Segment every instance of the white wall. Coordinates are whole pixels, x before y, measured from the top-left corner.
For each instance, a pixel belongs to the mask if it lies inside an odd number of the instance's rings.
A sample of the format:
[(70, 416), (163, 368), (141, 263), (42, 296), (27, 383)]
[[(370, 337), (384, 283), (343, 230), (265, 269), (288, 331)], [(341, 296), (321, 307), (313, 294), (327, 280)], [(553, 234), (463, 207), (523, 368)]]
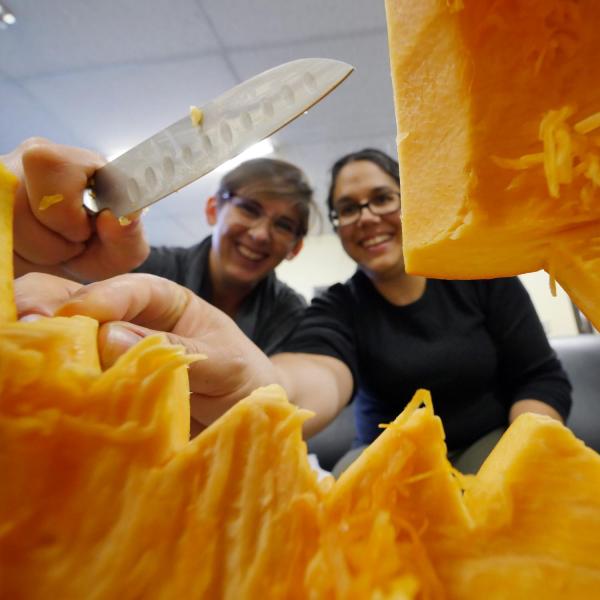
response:
[(556, 297), (551, 294), (548, 274), (544, 270), (520, 276), (531, 297), (547, 335), (551, 337), (574, 335), (578, 334), (574, 313), (570, 299), (564, 290), (557, 283), (556, 288)]
[[(345, 254), (336, 235), (332, 233), (306, 237), (303, 249), (297, 257), (290, 261), (284, 261), (276, 271), (280, 278), (305, 296), (308, 301), (313, 296), (315, 287), (326, 286), (348, 279), (355, 272), (355, 263)], [(552, 297), (550, 290), (548, 274), (542, 271), (521, 276), (521, 279), (529, 293), (548, 336), (553, 337), (577, 334), (576, 323), (570, 301), (566, 293), (557, 284), (557, 297)]]
[(289, 261), (284, 261), (277, 269), (277, 274), (280, 279), (304, 295), (307, 300), (311, 299), (314, 294), (315, 287), (328, 286), (347, 279), (353, 275), (357, 265), (346, 255), (336, 234), (332, 233), (306, 237), (304, 242), (304, 246), (299, 255)]

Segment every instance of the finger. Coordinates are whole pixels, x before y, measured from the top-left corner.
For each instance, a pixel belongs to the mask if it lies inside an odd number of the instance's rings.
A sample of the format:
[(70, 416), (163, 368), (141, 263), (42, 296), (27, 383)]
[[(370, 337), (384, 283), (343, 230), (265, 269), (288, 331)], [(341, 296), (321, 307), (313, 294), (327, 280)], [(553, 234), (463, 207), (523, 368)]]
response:
[(126, 274), (82, 287), (64, 304), (57, 310), (57, 314), (68, 316), (79, 314), (89, 316), (101, 322), (116, 321), (129, 321), (153, 329), (168, 332), (174, 328), (185, 312), (193, 295), (189, 290), (173, 282), (153, 275), (143, 274)]
[(23, 151), (22, 158), (24, 181), (31, 210), (35, 218), (47, 228), (71, 242), (82, 242), (88, 239), (92, 232), (90, 220), (82, 204), (82, 195), (89, 179), (95, 171), (106, 162), (97, 154), (88, 150), (48, 143), (33, 143)]
[(187, 355), (192, 355), (195, 360), (202, 360), (206, 359), (206, 354), (198, 351), (203, 344), (196, 340), (158, 331), (126, 322), (109, 322), (101, 325), (99, 329), (98, 341), (101, 363), (104, 369), (112, 366), (120, 356), (141, 340), (150, 335), (162, 334), (170, 344), (177, 345), (183, 347)]
[(96, 218), (96, 233), (87, 245), (86, 252), (70, 260), (66, 266), (70, 271), (85, 273), (87, 279), (100, 279), (128, 272), (141, 264), (149, 254), (149, 249), (139, 215), (128, 221), (121, 221), (108, 211), (102, 211)]
[[(212, 350), (199, 339), (188, 338), (169, 333), (165, 333), (169, 343), (182, 346), (188, 354), (194, 355), (199, 359), (190, 364), (188, 372), (190, 384), (190, 407), (194, 432), (198, 432), (215, 420), (238, 401), (249, 394), (254, 387), (236, 389), (234, 393), (223, 394), (219, 388), (227, 374), (222, 364), (215, 364), (208, 353)], [(125, 322), (111, 322), (100, 325), (98, 343), (100, 362), (103, 369), (108, 369), (127, 351), (145, 337), (159, 332)], [(200, 359), (206, 357), (206, 361)]]
[[(62, 156), (62, 160), (85, 162), (89, 159), (88, 152), (57, 145), (41, 138), (33, 138), (24, 142), (13, 152), (7, 158), (21, 182), (16, 195), (14, 223), (14, 249), (17, 256), (36, 265), (55, 265), (79, 255), (84, 249), (84, 245), (79, 241), (69, 241), (69, 230), (73, 222), (73, 216), (64, 208), (76, 201), (76, 221), (81, 221), (81, 192), (74, 200), (68, 190), (73, 184), (69, 182), (69, 176), (57, 183), (48, 184), (46, 180), (55, 181), (57, 176), (55, 168), (61, 159), (57, 155)], [(52, 208), (51, 220), (59, 222), (58, 232), (52, 230), (46, 222), (47, 218), (43, 211), (35, 210), (46, 192), (42, 191), (48, 185), (53, 192), (62, 193), (63, 185), (67, 191), (64, 202), (60, 202)], [(85, 239), (90, 232), (89, 225), (85, 216), (79, 237)], [(54, 184), (61, 186), (56, 190)], [(84, 171), (90, 167), (83, 166)], [(80, 153), (83, 157), (77, 158)]]
[(101, 365), (104, 370), (113, 365), (122, 354), (142, 339), (151, 333), (151, 330), (144, 331), (143, 329), (134, 327), (127, 323), (110, 322), (100, 326), (98, 336), (98, 346)]
[(31, 315), (42, 315), (49, 316), (53, 315), (56, 309), (63, 304), (82, 287), (80, 284), (54, 276), (37, 273), (31, 273), (15, 280), (14, 284), (15, 290), (15, 301), (19, 318)]
[[(190, 382), (191, 398), (191, 414), (194, 420), (202, 427), (211, 423), (251, 390), (241, 391), (235, 395), (227, 394), (223, 395), (215, 386), (215, 381), (221, 384), (224, 373), (219, 372), (222, 365), (216, 365), (205, 353), (211, 351), (201, 339), (189, 338), (170, 333), (165, 334), (169, 343), (181, 346), (185, 349), (186, 354), (193, 355), (199, 359), (190, 364), (188, 372)], [(141, 340), (149, 335), (158, 333), (157, 331), (129, 323), (123, 322), (111, 322), (102, 324), (99, 330), (98, 342), (100, 361), (103, 369), (109, 369), (126, 352)], [(205, 364), (204, 358), (208, 359)]]
[(57, 265), (82, 253), (86, 247), (83, 243), (70, 242), (58, 234), (50, 230), (37, 219), (31, 210), (29, 203), (26, 197), (26, 191), (24, 187), (20, 187), (17, 192), (14, 210), (13, 230), (14, 234), (14, 250), (17, 256), (35, 265)]
[[(57, 310), (57, 314), (67, 315), (84, 314), (102, 322), (117, 321), (130, 321), (126, 328), (142, 335), (147, 335), (143, 327), (166, 332), (169, 342), (183, 345), (188, 353), (208, 355), (208, 360), (193, 362), (189, 368), (190, 388), (192, 392), (192, 413), (197, 420), (206, 425), (257, 387), (277, 381), (272, 363), (243, 333), (228, 316), (178, 284), (153, 275), (129, 274), (86, 286), (78, 291), (72, 299)], [(115, 343), (118, 351), (108, 355), (107, 364), (134, 340)]]

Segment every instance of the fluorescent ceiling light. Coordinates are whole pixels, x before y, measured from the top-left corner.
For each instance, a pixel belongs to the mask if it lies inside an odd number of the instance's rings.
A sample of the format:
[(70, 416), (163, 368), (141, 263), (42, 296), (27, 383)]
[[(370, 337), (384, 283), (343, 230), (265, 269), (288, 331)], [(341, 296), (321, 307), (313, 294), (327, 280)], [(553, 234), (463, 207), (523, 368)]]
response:
[(12, 11), (0, 2), (0, 27), (5, 28), (10, 25), (16, 24), (16, 18)]
[(226, 172), (231, 170), (243, 162), (247, 160), (266, 156), (274, 152), (274, 146), (271, 139), (267, 138), (251, 146), (232, 159), (224, 163), (216, 170), (220, 172)]
[(112, 152), (106, 156), (106, 160), (109, 162), (113, 160), (123, 154), (128, 150), (127, 148), (123, 148)]

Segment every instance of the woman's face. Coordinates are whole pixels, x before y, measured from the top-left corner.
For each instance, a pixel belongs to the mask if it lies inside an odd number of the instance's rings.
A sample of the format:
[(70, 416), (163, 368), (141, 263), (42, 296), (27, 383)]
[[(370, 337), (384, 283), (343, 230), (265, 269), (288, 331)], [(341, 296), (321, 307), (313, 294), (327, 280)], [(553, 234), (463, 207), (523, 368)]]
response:
[[(383, 216), (374, 215), (368, 208), (363, 208), (357, 222), (338, 228), (338, 233), (345, 251), (354, 260), (368, 273), (378, 277), (404, 272), (400, 210)], [(361, 160), (347, 164), (339, 171), (333, 192), (333, 208), (341, 208), (346, 202), (364, 203), (385, 192), (399, 193), (399, 186), (393, 178), (371, 161)]]
[(210, 267), (217, 271), (213, 276), (235, 285), (246, 286), (253, 286), (269, 274), (286, 258), (292, 258), (301, 248), (302, 240), (297, 234), (301, 224), (300, 214), (294, 202), (288, 198), (276, 196), (261, 189), (253, 189), (253, 185), (247, 185), (240, 188), (234, 197), (219, 204), (215, 198), (209, 199), (206, 211), (208, 222), (214, 226), (212, 240), (213, 259)]

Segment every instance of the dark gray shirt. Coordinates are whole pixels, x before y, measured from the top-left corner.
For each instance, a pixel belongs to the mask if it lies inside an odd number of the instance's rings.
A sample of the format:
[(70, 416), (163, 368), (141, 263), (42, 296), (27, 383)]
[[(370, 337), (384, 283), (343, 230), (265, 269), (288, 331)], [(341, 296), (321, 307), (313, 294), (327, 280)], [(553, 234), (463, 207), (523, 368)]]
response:
[[(262, 350), (269, 355), (281, 350), (283, 344), (299, 323), (306, 305), (303, 297), (279, 280), (274, 273), (270, 274), (260, 282), (242, 304), (235, 318), (235, 322), (246, 335)], [(153, 247), (147, 260), (134, 271), (157, 275), (173, 281), (186, 287), (208, 302), (212, 302), (212, 287), (210, 279), (208, 262), (211, 245), (211, 235), (199, 243), (189, 248), (173, 247)]]

